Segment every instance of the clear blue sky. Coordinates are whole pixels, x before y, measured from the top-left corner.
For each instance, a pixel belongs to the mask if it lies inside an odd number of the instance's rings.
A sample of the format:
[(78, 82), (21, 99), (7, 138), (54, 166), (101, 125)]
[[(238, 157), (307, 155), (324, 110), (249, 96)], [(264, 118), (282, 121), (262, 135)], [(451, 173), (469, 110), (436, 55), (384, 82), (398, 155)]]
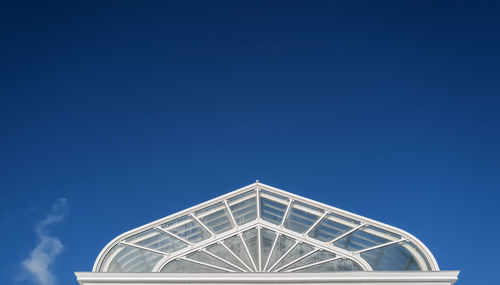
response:
[[(402, 228), (420, 238), (433, 252), (442, 269), (462, 269), (459, 284), (492, 284), (497, 282), (500, 186), (500, 7), (499, 2), (463, 1), (182, 1), (178, 3), (162, 1), (49, 1), (3, 1), (0, 5), (0, 217), (1, 243), (0, 280), (6, 284), (40, 284), (27, 277), (22, 265), (40, 242), (59, 240), (55, 256), (49, 269), (60, 284), (77, 284), (72, 271), (90, 271), (97, 255), (107, 242), (120, 233), (259, 180), (264, 183)], [(50, 209), (64, 199), (63, 209)]]

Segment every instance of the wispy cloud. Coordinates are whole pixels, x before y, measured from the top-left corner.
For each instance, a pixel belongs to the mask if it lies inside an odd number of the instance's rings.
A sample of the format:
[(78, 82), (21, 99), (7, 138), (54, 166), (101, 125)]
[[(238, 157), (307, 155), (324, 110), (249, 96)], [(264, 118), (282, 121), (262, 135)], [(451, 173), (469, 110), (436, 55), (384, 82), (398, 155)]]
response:
[(54, 263), (56, 258), (61, 252), (64, 246), (58, 237), (51, 235), (49, 230), (50, 226), (60, 222), (65, 218), (68, 208), (67, 199), (59, 199), (52, 207), (50, 211), (43, 220), (39, 221), (36, 225), (35, 230), (37, 236), (36, 247), (30, 252), (28, 257), (22, 261), (22, 267), (37, 284), (44, 285), (52, 285), (56, 284), (56, 280), (52, 270), (52, 266)]

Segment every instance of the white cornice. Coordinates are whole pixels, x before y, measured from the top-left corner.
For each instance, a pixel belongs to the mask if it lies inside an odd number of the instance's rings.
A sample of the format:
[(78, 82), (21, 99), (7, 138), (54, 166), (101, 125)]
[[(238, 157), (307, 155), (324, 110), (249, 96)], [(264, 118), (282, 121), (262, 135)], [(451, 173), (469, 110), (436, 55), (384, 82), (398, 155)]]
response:
[(182, 273), (111, 273), (89, 272), (75, 272), (78, 282), (82, 285), (98, 285), (109, 284), (118, 285), (122, 284), (133, 285), (151, 284), (190, 285), (221, 283), (232, 285), (259, 284), (323, 284), (327, 283), (339, 285), (372, 284), (380, 285), (384, 284), (399, 285), (451, 285), (455, 283), (458, 277), (459, 271), (433, 271), (435, 272), (413, 271), (406, 272), (398, 271), (389, 271), (369, 272), (358, 271), (354, 272), (316, 273), (197, 273), (190, 274)]

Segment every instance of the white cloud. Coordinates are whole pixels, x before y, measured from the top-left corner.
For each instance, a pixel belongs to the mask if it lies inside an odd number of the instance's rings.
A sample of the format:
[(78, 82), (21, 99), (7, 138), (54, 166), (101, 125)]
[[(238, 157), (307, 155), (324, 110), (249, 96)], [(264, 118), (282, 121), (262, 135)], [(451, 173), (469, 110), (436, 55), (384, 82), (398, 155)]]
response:
[(49, 227), (54, 224), (61, 222), (65, 217), (67, 210), (67, 199), (60, 199), (53, 205), (51, 210), (44, 219), (36, 224), (35, 230), (37, 237), (37, 242), (35, 247), (26, 259), (22, 261), (22, 267), (38, 285), (52, 285), (56, 284), (56, 280), (52, 270), (52, 265), (54, 264), (56, 257), (60, 254), (64, 247), (59, 238), (50, 234)]

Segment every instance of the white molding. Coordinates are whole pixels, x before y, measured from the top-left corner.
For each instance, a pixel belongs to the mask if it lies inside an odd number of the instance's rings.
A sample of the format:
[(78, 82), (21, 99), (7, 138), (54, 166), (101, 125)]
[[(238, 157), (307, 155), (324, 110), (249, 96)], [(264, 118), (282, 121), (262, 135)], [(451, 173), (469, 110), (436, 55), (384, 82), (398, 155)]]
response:
[(409, 272), (395, 271), (365, 272), (361, 271), (359, 272), (310, 273), (197, 273), (193, 274), (177, 273), (110, 273), (88, 272), (75, 272), (78, 282), (82, 285), (99, 285), (108, 284), (119, 285), (123, 284), (132, 285), (154, 284), (185, 285), (223, 284), (230, 285), (263, 284), (280, 284), (284, 285), (291, 284), (312, 284), (361, 285), (371, 284), (376, 285), (390, 284), (393, 285), (451, 285), (455, 283), (458, 277), (459, 271), (407, 271)]

